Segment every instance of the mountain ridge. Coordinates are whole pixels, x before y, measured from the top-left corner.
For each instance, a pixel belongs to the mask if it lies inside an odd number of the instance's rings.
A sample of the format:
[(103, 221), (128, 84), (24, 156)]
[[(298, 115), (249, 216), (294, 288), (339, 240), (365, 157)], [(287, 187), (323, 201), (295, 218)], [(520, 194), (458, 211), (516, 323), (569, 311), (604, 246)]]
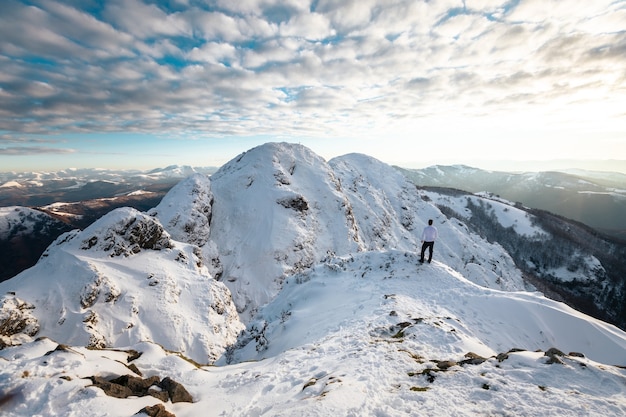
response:
[(621, 239), (626, 237), (626, 220), (622, 214), (626, 211), (626, 174), (614, 172), (606, 172), (575, 170), (514, 173), (498, 171), (489, 171), (462, 165), (437, 165), (421, 169), (405, 169), (396, 167), (418, 185), (457, 188), (473, 193), (488, 192), (514, 202), (520, 202), (528, 207), (549, 211), (586, 224), (602, 232)]

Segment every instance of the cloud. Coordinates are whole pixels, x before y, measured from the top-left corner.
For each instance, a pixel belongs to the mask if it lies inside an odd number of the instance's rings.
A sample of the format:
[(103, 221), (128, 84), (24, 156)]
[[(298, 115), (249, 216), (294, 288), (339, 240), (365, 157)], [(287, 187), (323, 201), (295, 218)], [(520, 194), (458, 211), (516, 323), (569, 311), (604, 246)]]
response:
[(137, 38), (142, 39), (153, 39), (162, 36), (184, 36), (189, 37), (192, 33), (192, 29), (190, 23), (185, 18), (183, 13), (177, 12), (169, 13), (161, 9), (156, 4), (147, 4), (139, 0), (110, 0), (105, 3), (105, 8), (103, 15), (110, 20), (112, 25)]
[[(593, 124), (614, 123), (624, 105), (626, 34), (622, 31), (626, 11), (623, 2), (601, 1), (587, 2), (522, 0), (515, 2), (491, 0), (449, 0), (433, 2), (408, 0), (352, 0), (284, 1), (272, 0), (155, 2), (146, 0), (115, 0), (98, 4), (49, 0), (27, 1), (3, 0), (0, 16), (0, 131), (19, 133), (106, 132), (124, 131), (206, 135), (256, 134), (354, 136), (389, 131), (389, 126), (406, 121), (455, 117), (502, 117), (515, 124), (515, 115), (553, 114), (559, 123), (586, 121)], [(585, 115), (605, 114), (597, 120)]]
[(9, 156), (39, 155), (46, 154), (64, 154), (73, 153), (76, 151), (72, 149), (54, 148), (45, 147), (25, 146), (20, 147), (0, 147), (0, 155)]

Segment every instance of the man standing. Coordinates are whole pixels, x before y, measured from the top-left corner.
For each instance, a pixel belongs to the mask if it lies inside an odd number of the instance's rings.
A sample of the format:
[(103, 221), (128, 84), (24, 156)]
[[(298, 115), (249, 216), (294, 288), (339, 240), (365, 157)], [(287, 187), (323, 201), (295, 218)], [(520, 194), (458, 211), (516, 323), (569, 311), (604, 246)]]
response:
[(422, 239), (421, 257), (420, 262), (423, 263), (424, 261), (424, 255), (427, 247), (429, 249), (429, 254), (428, 263), (431, 263), (432, 258), (434, 243), (438, 236), (438, 232), (436, 227), (432, 226), (434, 220), (430, 219), (428, 221), (428, 226), (424, 228), (421, 239)]

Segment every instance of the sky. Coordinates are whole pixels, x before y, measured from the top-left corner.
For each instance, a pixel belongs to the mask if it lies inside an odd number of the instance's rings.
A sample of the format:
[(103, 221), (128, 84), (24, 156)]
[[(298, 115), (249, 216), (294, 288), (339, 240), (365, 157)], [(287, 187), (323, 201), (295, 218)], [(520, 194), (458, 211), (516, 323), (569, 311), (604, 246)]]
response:
[(52, 170), (78, 167), (150, 169), (169, 165), (220, 166), (240, 153), (265, 142), (283, 141), (304, 144), (326, 159), (358, 151), (392, 164), (416, 168), (436, 164), (462, 163), (488, 169), (524, 169), (522, 161), (549, 161), (589, 168), (587, 160), (602, 161), (596, 168), (619, 166), (605, 161), (626, 161), (626, 0), (344, 0), (165, 0), (1, 0), (0, 5), (0, 171)]

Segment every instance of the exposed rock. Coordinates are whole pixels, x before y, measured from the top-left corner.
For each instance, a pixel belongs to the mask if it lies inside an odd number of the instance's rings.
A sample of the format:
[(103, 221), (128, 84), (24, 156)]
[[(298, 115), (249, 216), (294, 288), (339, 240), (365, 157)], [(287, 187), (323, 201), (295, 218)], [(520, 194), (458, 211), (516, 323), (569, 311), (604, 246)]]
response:
[(103, 378), (96, 376), (89, 377), (92, 381), (93, 385), (103, 390), (106, 395), (117, 398), (126, 398), (134, 394), (128, 387), (108, 381)]
[(465, 354), (466, 359), (463, 360), (458, 363), (460, 365), (467, 365), (465, 364), (474, 365), (478, 365), (483, 363), (488, 360), (487, 359), (473, 352), (469, 352)]
[(447, 370), (452, 367), (458, 365), (457, 362), (453, 361), (445, 360), (447, 361), (437, 361), (437, 367), (442, 370)]
[(141, 397), (149, 395), (158, 399), (164, 402), (171, 401), (172, 403), (181, 402), (194, 402), (192, 397), (183, 385), (167, 377), (162, 380), (157, 376), (153, 376), (145, 379), (131, 375), (125, 375), (109, 380), (96, 376), (90, 377), (93, 385), (103, 390), (107, 395), (118, 398), (126, 398), (130, 396), (134, 396)]
[(165, 409), (165, 407), (161, 404), (157, 404), (153, 406), (147, 406), (134, 415), (138, 416), (141, 415), (146, 415), (150, 417), (176, 417), (175, 415)]
[(563, 360), (560, 358), (566, 355), (561, 351), (553, 347), (549, 349), (549, 350), (545, 352), (545, 356), (549, 358), (546, 363), (549, 364), (564, 364)]
[(169, 400), (169, 396), (168, 392), (161, 389), (160, 387), (156, 386), (151, 386), (147, 391), (147, 395), (149, 395), (162, 401), (162, 402), (166, 402)]
[(96, 234), (83, 239), (81, 247), (85, 251), (93, 248), (97, 248), (106, 252), (110, 252), (110, 257), (127, 256), (138, 253), (143, 249), (154, 250), (160, 250), (174, 247), (170, 237), (157, 220), (151, 217), (137, 211), (118, 209), (116, 215), (122, 217), (111, 227), (103, 231), (98, 231)]
[(173, 403), (180, 402), (193, 402), (193, 399), (187, 390), (180, 384), (168, 377), (166, 377), (160, 382), (159, 386), (168, 392), (170, 399)]
[(151, 386), (159, 384), (159, 376), (153, 376), (145, 379), (137, 377), (130, 375), (124, 375), (110, 381), (110, 382), (128, 387), (132, 391), (134, 395), (141, 396), (149, 395), (148, 391)]
[(37, 319), (33, 316), (31, 312), (35, 307), (31, 304), (24, 301), (16, 297), (13, 292), (4, 296), (0, 301), (0, 349), (11, 344), (11, 337), (15, 335), (22, 334), (31, 337), (35, 336), (39, 331), (40, 327)]
[(303, 196), (299, 195), (297, 196), (284, 198), (277, 201), (277, 203), (281, 205), (286, 208), (290, 208), (296, 211), (303, 213), (309, 209), (308, 203)]

